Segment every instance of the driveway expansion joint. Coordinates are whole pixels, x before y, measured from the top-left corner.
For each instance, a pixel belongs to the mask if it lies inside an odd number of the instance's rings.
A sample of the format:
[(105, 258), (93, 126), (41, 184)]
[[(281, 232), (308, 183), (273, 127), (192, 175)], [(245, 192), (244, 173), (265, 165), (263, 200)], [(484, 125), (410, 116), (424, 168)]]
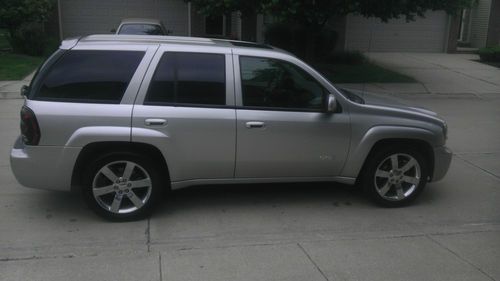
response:
[(158, 253), (159, 267), (159, 277), (160, 281), (164, 280), (163, 279), (162, 272), (162, 260), (161, 253), (162, 252)]
[(497, 281), (494, 278), (477, 266), (468, 260), (449, 248), (444, 245), (435, 239), (430, 235), (425, 236), (430, 240), (437, 245), (450, 253), (456, 257), (460, 260), (464, 262), (469, 265), (489, 279), (493, 281)]
[(489, 171), (488, 170), (481, 167), (466, 159), (462, 157), (458, 154), (454, 154), (454, 155), (468, 164), (479, 169), (489, 175), (498, 180), (500, 180), (500, 176), (497, 175)]
[(296, 243), (296, 244), (307, 257), (309, 260), (320, 273), (326, 281), (330, 281), (329, 280), (325, 274), (321, 269), (311, 257), (308, 252), (304, 249), (300, 243)]
[(145, 229), (146, 240), (147, 252), (149, 253), (151, 249), (150, 248), (151, 244), (150, 229), (150, 218), (148, 218), (147, 220), (146, 231)]

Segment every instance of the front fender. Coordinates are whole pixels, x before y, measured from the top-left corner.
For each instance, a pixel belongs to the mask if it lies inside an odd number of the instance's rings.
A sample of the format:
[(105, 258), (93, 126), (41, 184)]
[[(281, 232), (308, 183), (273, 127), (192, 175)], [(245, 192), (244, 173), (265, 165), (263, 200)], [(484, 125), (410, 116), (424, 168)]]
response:
[(393, 126), (375, 126), (366, 131), (366, 133), (359, 139), (352, 138), (351, 143), (351, 150), (345, 165), (340, 176), (351, 177), (357, 177), (368, 155), (373, 147), (378, 141), (390, 139), (410, 139), (423, 141), (430, 144), (438, 144), (443, 142), (438, 135), (434, 134), (432, 131), (420, 128), (413, 127)]

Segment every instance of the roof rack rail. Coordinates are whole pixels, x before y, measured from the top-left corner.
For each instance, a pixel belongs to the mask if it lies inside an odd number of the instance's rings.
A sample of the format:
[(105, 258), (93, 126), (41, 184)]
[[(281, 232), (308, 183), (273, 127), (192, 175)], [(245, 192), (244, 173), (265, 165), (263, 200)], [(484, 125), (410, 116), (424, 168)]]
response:
[(82, 42), (110, 41), (119, 42), (140, 42), (163, 43), (186, 43), (209, 44), (216, 44), (212, 39), (196, 37), (169, 36), (147, 35), (90, 35), (82, 38)]

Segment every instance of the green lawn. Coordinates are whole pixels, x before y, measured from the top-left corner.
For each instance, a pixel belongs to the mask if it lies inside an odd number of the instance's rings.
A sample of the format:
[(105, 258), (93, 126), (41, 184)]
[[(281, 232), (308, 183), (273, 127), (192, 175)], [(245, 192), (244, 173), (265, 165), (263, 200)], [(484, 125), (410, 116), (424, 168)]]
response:
[(13, 54), (9, 51), (10, 45), (7, 39), (6, 29), (0, 29), (0, 81), (7, 80), (20, 80), (22, 79), (33, 71), (42, 63), (43, 59), (42, 57), (35, 57), (24, 55), (17, 54)]
[(5, 80), (20, 80), (22, 79), (33, 71), (42, 63), (43, 59), (42, 57), (34, 57), (23, 55), (7, 53), (0, 53), (0, 81)]
[(389, 70), (369, 62), (364, 62), (357, 64), (316, 64), (315, 68), (328, 78), (331, 81), (335, 83), (411, 83), (417, 81), (411, 77)]
[(4, 29), (0, 29), (0, 50), (3, 50), (10, 49), (10, 45), (7, 39), (7, 31)]

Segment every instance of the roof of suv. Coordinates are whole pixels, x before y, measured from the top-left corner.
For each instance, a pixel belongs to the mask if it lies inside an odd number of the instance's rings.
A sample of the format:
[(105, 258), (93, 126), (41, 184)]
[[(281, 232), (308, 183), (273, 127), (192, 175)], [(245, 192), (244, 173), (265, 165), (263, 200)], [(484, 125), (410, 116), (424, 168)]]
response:
[(63, 49), (69, 49), (77, 45), (94, 44), (96, 43), (101, 44), (107, 44), (114, 45), (119, 43), (124, 44), (185, 44), (195, 46), (207, 46), (231, 48), (242, 48), (263, 49), (281, 51), (280, 50), (268, 45), (251, 42), (218, 39), (214, 39), (197, 37), (168, 36), (148, 35), (90, 35), (82, 37), (67, 39), (62, 42), (61, 47)]

